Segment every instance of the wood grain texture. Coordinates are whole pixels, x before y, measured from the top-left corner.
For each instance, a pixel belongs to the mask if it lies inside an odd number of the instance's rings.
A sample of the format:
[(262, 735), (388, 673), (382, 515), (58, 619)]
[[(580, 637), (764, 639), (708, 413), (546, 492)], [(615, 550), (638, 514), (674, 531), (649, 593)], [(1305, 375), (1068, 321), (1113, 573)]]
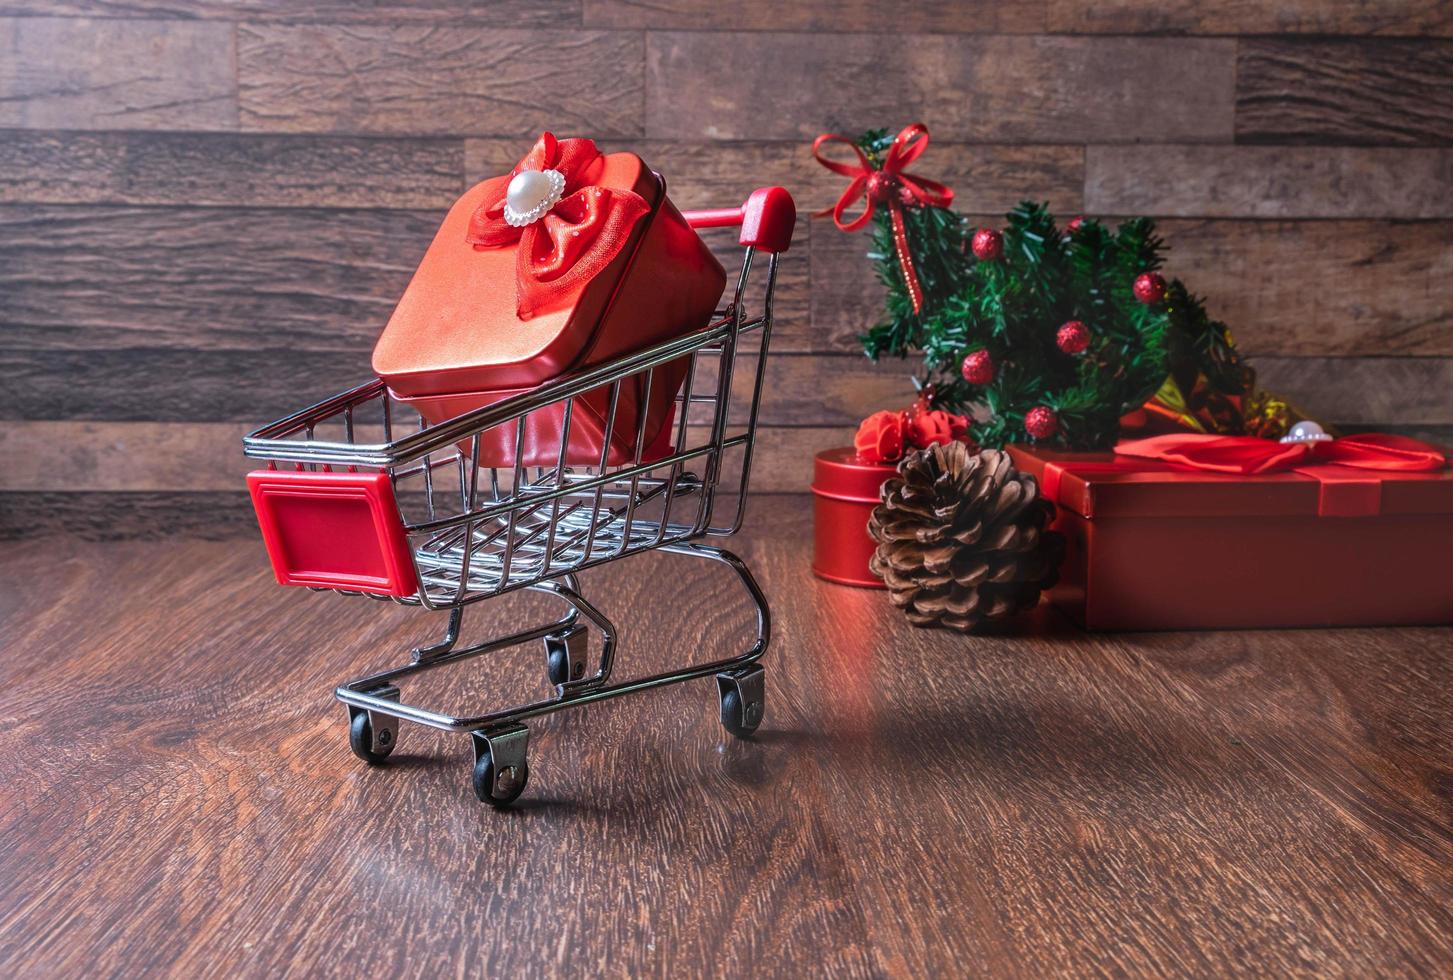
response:
[[(864, 866), (902, 868), (902, 874), (860, 876), (867, 901), (885, 913), (873, 919), (873, 940), (901, 954), (894, 973), (935, 975), (946, 961), (984, 964), (1011, 957), (1022, 975), (1185, 975), (1238, 973), (1233, 959), (1251, 947), (1258, 969), (1305, 974), (1373, 969), (1356, 931), (1399, 915), (1406, 899), (1388, 899), (1382, 879), (1346, 888), (1313, 854), (1323, 846), (1353, 848), (1368, 860), (1381, 860), (1383, 841), (1345, 824), (1338, 804), (1318, 797), (1320, 785), (1344, 778), (1324, 771), (1312, 788), (1285, 774), (1274, 750), (1248, 750), (1247, 727), (1259, 732), (1278, 723), (1249, 716), (1235, 729), (1194, 697), (1168, 697), (1156, 671), (1143, 669), (1133, 637), (1087, 636), (1046, 622), (1048, 651), (1026, 636), (1012, 636), (934, 661), (957, 679), (936, 685), (905, 669), (905, 640), (883, 637), (861, 621), (876, 608), (870, 595), (821, 588), (787, 596), (789, 620), (804, 610), (828, 654), (815, 662), (840, 673), (822, 688), (823, 714), (859, 736), (850, 766), (823, 770), (838, 794), (859, 790), (879, 773), (911, 768), (923, 778), (894, 785), (902, 812), (934, 813), (930, 829), (886, 814), (859, 813)], [(1395, 954), (1405, 970), (1425, 970), (1446, 958), (1439, 898), (1423, 890), (1426, 862), (1401, 857), (1397, 891), (1421, 910), (1407, 926), (1427, 947)], [(1163, 785), (1148, 772), (1183, 766), (1194, 774), (1190, 793)], [(968, 875), (942, 856), (944, 847), (969, 849), (971, 866), (988, 872)], [(1262, 808), (1296, 785), (1285, 826)], [(1194, 633), (1168, 636), (1182, 658), (1194, 658), (1202, 643)], [(923, 915), (923, 909), (965, 910), (977, 927), (964, 929), (952, 915)], [(1169, 887), (1177, 892), (1177, 914), (1168, 918), (1158, 898)], [(977, 785), (974, 806), (955, 806), (966, 779)], [(1440, 660), (1450, 655), (1444, 631), (1421, 631), (1420, 639), (1441, 641)], [(1315, 638), (1294, 633), (1312, 665)], [(1304, 940), (1328, 930), (1340, 937), (1329, 946)], [(972, 653), (977, 681), (957, 684)], [(1217, 813), (1205, 796), (1236, 801)], [(1199, 830), (1187, 836), (1175, 828), (1184, 819)], [(981, 732), (960, 727), (964, 718), (977, 719)], [(930, 741), (937, 718), (945, 735)], [(1173, 934), (1169, 944), (1147, 938)]]
[(1142, 146), (1087, 146), (1084, 209), (1097, 214), (1152, 214), (1170, 217), (1427, 219), (1453, 217), (1453, 201), (1447, 191), (1453, 184), (1453, 150), (1438, 148), (1291, 147), (1249, 146), (1208, 147), (1192, 145)]
[[(87, 349), (143, 345), (206, 348), (297, 347), (310, 350), (371, 346), (437, 226), (440, 212), (159, 209), (0, 207), (0, 282), (10, 299), (0, 313), (9, 345)], [(1217, 315), (1236, 325), (1247, 352), (1293, 355), (1311, 350), (1350, 355), (1452, 352), (1438, 284), (1447, 280), (1451, 224), (1368, 222), (1169, 222), (1162, 225), (1172, 245), (1172, 268), (1210, 298)], [(855, 336), (876, 317), (881, 293), (865, 258), (866, 235), (843, 235), (821, 222), (812, 225), (811, 238), (784, 257), (778, 350), (856, 350)], [(717, 235), (724, 263), (737, 260), (728, 235)]]
[(294, 0), (0, 0), (0, 14), (32, 15), (37, 14), (123, 18), (189, 18), (296, 23), (410, 23), (477, 24), (516, 28), (577, 26), (581, 15), (581, 0), (490, 0), (481, 3), (468, 0), (372, 0), (366, 3), (333, 0), (297, 4)]
[(370, 378), (370, 346), (352, 350), (312, 351), (279, 348), (247, 350), (193, 350), (137, 347), (133, 348), (82, 350), (48, 349), (0, 349), (0, 361), (10, 382), (0, 401), (0, 414), (11, 419), (93, 419), (117, 421), (267, 422)]
[[(599, 140), (603, 151), (634, 151), (667, 178), (670, 197), (680, 208), (718, 207), (741, 202), (754, 188), (779, 184), (791, 190), (798, 208), (800, 236), (810, 213), (831, 206), (847, 186), (846, 179), (830, 173), (812, 158), (809, 142), (724, 142), (665, 140)], [(935, 137), (928, 153), (915, 164), (916, 171), (950, 185), (955, 191), (955, 207), (981, 211), (1005, 210), (1024, 197), (1049, 198), (1059, 202), (1078, 202), (1084, 189), (1084, 149), (1073, 146), (943, 144)], [(466, 141), (466, 173), (471, 181), (509, 171), (522, 154), (519, 140), (471, 139)]]
[[(1259, 356), (1250, 359), (1264, 385), (1287, 397), (1314, 416), (1334, 423), (1416, 425), (1453, 423), (1453, 400), (1446, 394), (1453, 389), (1453, 358), (1403, 357), (1348, 358)], [(858, 355), (818, 355), (774, 356), (768, 367), (762, 417), (772, 424), (814, 424), (855, 425), (870, 412), (904, 403), (910, 365), (892, 359), (875, 365)]]
[(7, 343), (53, 350), (164, 346), (191, 350), (281, 348), (369, 351), (437, 229), (443, 211), (165, 208), (34, 206), (0, 207), (0, 288), (9, 296), (0, 313)]
[(1212, 314), (1232, 325), (1238, 346), (1250, 355), (1312, 356), (1443, 355), (1453, 353), (1446, 285), (1453, 270), (1453, 224), (1440, 222), (1322, 221), (1314, 222), (1235, 222), (1172, 220), (1159, 225), (1172, 247), (1168, 268), (1210, 299)]
[[(814, 961), (850, 976), (872, 972), (839, 841), (827, 839), (809, 761), (781, 744), (761, 750), (721, 744), (703, 684), (639, 698), (660, 719), (653, 751), (672, 755), (643, 770), (621, 748), (639, 742), (639, 717), (594, 709), (536, 728), (532, 780), (544, 790), (508, 820), (522, 838), (507, 843), (478, 808), (459, 806), (468, 787), (457, 778), (466, 741), (417, 732), (396, 773), (424, 776), (383, 808), (419, 825), (417, 837), (364, 818), (363, 800), (335, 811), (349, 776), (309, 798), (270, 795), (302, 774), (336, 771), (336, 720), (312, 682), (339, 670), (354, 671), (437, 623), (386, 611), (327, 657), (279, 648), (286, 606), (234, 620), (168, 670), (168, 680), (142, 682), (145, 658), (107, 670), (112, 696), (91, 723), (132, 725), (134, 737), (112, 757), (118, 779), (101, 788), (99, 774), (85, 792), (106, 799), (106, 817), (90, 831), (74, 819), (57, 819), (31, 836), (30, 858), (60, 860), (78, 832), (142, 873), (133, 878), (105, 874), (86, 897), (39, 889), (7, 902), (0, 916), (8, 967), (63, 974), (85, 964), (102, 971), (303, 970), (346, 956), (398, 976), (439, 975), (463, 963), (487, 973), (523, 974), (591, 965), (598, 972), (681, 972), (708, 962), (725, 970)], [(454, 677), (453, 697), (493, 701), (534, 691), (540, 674), (535, 649)], [(126, 832), (159, 777), (180, 797), (181, 837)], [(176, 586), (191, 590), (218, 574), (238, 585), (268, 578), (253, 548), (215, 553), (207, 576), (182, 576)], [(220, 688), (202, 676), (224, 645), (247, 636), (268, 652)], [(99, 903), (93, 925), (106, 942), (49, 941), (58, 913)], [(406, 942), (382, 942), (377, 928), (357, 908), (409, 907)], [(293, 700), (264, 675), (292, 662), (307, 676), (298, 698), (276, 715), (261, 706)], [(224, 738), (215, 711), (228, 701), (244, 716), (259, 708), (240, 743)], [(734, 600), (725, 583), (678, 561), (679, 577), (720, 602)], [(78, 786), (37, 785), (36, 807), (70, 809)], [(621, 673), (662, 664), (686, 648), (660, 645), (619, 664)], [(166, 705), (153, 728), (135, 713), (140, 684)], [(620, 862), (607, 841), (634, 850), (649, 838), (665, 850), (640, 861)], [(740, 611), (700, 619), (733, 640), (746, 625)], [(614, 602), (649, 606), (650, 581), (637, 579)], [(133, 914), (142, 905), (169, 924), (169, 943), (152, 942), (150, 919)], [(660, 805), (685, 793), (685, 799), (720, 800), (716, 813)], [(659, 613), (634, 620), (639, 628), (661, 634), (672, 615), (658, 605)], [(572, 891), (549, 900), (537, 887), (556, 875)], [(162, 901), (140, 901), (160, 876), (174, 883)], [(366, 610), (334, 605), (331, 632)], [(27, 693), (24, 730), (34, 736), (40, 704)], [(206, 851), (175, 865), (162, 856), (198, 845)], [(496, 927), (522, 937), (564, 936), (566, 941), (504, 941)], [(302, 921), (334, 920), (337, 933), (297, 928)], [(140, 564), (117, 554), (108, 565), (123, 575)], [(479, 628), (498, 628), (505, 620), (491, 613), (474, 619)], [(785, 696), (775, 708), (784, 722), (799, 709)], [(253, 791), (239, 795), (227, 788), (240, 777)], [(177, 941), (179, 932), (195, 930), (197, 946)], [(634, 786), (629, 796), (609, 796), (619, 783)], [(770, 800), (771, 821), (753, 820)], [(572, 814), (551, 832), (554, 812)], [(708, 650), (727, 646), (703, 633)], [(187, 707), (170, 699), (187, 688)], [(99, 908), (127, 909), (114, 919)], [(146, 599), (133, 608), (160, 610)]]
[(193, 492), (238, 491), (247, 472), (258, 467), (241, 454), (242, 437), (257, 426), (241, 423), (191, 423), (34, 421), (11, 423), (0, 430), (0, 451), (16, 463), (0, 474), (0, 492), (141, 492), (154, 491)]
[[(177, 495), (223, 492), (242, 493), (243, 477), (258, 465), (241, 454), (242, 437), (257, 426), (251, 423), (221, 422), (113, 422), (109, 421), (12, 421), (0, 429), (0, 449), (10, 462), (0, 473), (0, 493), (46, 495), (116, 493)], [(826, 448), (850, 445), (855, 426), (767, 426), (758, 429), (751, 490), (764, 493), (806, 493), (813, 480), (813, 455)], [(1390, 431), (1442, 445), (1453, 446), (1453, 421), (1443, 423), (1390, 426), (1384, 423), (1343, 423), (1342, 431)]]
[[(373, 343), (435, 228), (439, 212), (252, 210), (14, 207), (1, 209), (0, 278), (12, 298), (0, 315), (12, 345), (88, 349), (137, 345), (236, 348), (267, 346), (330, 349)], [(1172, 244), (1171, 268), (1210, 298), (1214, 312), (1234, 325), (1248, 354), (1449, 354), (1450, 348), (1439, 283), (1447, 281), (1450, 223), (1168, 221), (1161, 226)], [(820, 221), (811, 226), (811, 238), (784, 257), (779, 351), (856, 350), (855, 336), (876, 316), (880, 292), (864, 256), (866, 236), (841, 234)], [(729, 235), (718, 235), (723, 262), (737, 260)], [(186, 283), (188, 288), (161, 288), (167, 283)]]
[[(1448, 222), (1355, 221), (1250, 221), (1169, 219), (1157, 225), (1169, 246), (1166, 269), (1207, 299), (1211, 314), (1231, 325), (1239, 348), (1249, 355), (1304, 356), (1453, 355), (1446, 285), (1453, 274), (1453, 225)], [(879, 318), (883, 294), (865, 256), (870, 243), (863, 235), (836, 235), (815, 229), (811, 240), (812, 332), (819, 349), (858, 351), (856, 337)], [(996, 228), (1003, 220), (996, 215), (978, 215), (974, 222)]]
[[(196, 351), (143, 348), (89, 351), (54, 351), (0, 348), (0, 367), (11, 382), (0, 405), (0, 418), (31, 420), (69, 420), (263, 423), (290, 413), (369, 378), (368, 349), (357, 351)], [(1259, 357), (1252, 359), (1269, 387), (1287, 395), (1313, 415), (1334, 422), (1422, 425), (1453, 422), (1453, 403), (1445, 395), (1453, 381), (1453, 358), (1407, 357), (1349, 358)], [(760, 415), (763, 425), (854, 426), (868, 413), (905, 402), (912, 365), (892, 359), (876, 365), (857, 354), (781, 354), (769, 358)], [(755, 370), (754, 361), (744, 357), (741, 370)]]
[(854, 133), (872, 125), (905, 120), (903, 106), (913, 106), (912, 117), (931, 120), (934, 134), (947, 141), (1042, 142), (1227, 141), (1231, 134), (1235, 45), (1224, 40), (918, 35), (904, 41), (896, 57), (885, 61), (879, 36), (863, 34), (780, 34), (649, 32), (647, 39), (646, 135), (652, 138), (752, 140), (771, 139), (809, 140), (823, 130)]
[(18, 131), (0, 132), (0, 202), (291, 207), (400, 208), (444, 208), (462, 192), (463, 142), (451, 139), (369, 139), (221, 134), (36, 132)]
[[(229, 349), (370, 350), (436, 232), (445, 209), (417, 210), (287, 208), (97, 207), (0, 205), (0, 287), (9, 297), (0, 314), (7, 344), (45, 349), (97, 350), (130, 347)], [(782, 257), (777, 296), (779, 350), (815, 350), (808, 314), (808, 225), (801, 224), (799, 246)], [(704, 235), (726, 268), (739, 270), (743, 254), (735, 235), (723, 230)]]
[[(322, 972), (345, 956), (391, 976), (435, 976), (461, 968), (486, 974), (939, 976), (973, 969), (1004, 976), (1438, 974), (1450, 963), (1448, 767), (1448, 629), (1086, 636), (1044, 610), (1005, 636), (966, 638), (908, 629), (877, 593), (819, 584), (807, 573), (808, 501), (763, 497), (738, 545), (774, 603), (779, 639), (767, 656), (768, 718), (754, 742), (730, 742), (720, 731), (707, 682), (636, 696), (532, 722), (530, 787), (516, 812), (484, 812), (467, 788), (468, 740), (406, 726), (392, 765), (369, 770), (349, 755), (333, 684), (390, 662), (443, 626), (436, 615), (275, 587), (256, 542), (84, 544), (53, 540), (6, 545), (0, 561), (1, 674), (13, 706), (0, 733), (0, 784), (18, 804), (1, 811), (0, 967), (9, 975)], [(676, 556), (649, 556), (584, 577), (585, 591), (627, 626), (618, 673), (658, 668), (698, 646), (725, 650), (746, 624), (727, 580)], [(544, 690), (540, 654), (535, 647), (425, 676), (405, 696), (444, 705), (490, 705)], [(480, 636), (555, 612), (530, 599), (475, 605), (465, 625)], [(409, 916), (360, 916), (358, 908), (408, 908)], [(77, 738), (61, 717), (86, 717), (88, 738)], [(686, 617), (660, 591), (695, 599)]]
[[(865, 412), (904, 401), (910, 364), (862, 361), (856, 336), (881, 314), (865, 235), (845, 235), (807, 215), (834, 202), (844, 184), (810, 159), (811, 136), (924, 120), (935, 142), (913, 169), (955, 188), (957, 209), (988, 225), (1021, 199), (1049, 201), (1059, 214), (1154, 215), (1171, 245), (1170, 264), (1231, 327), (1268, 382), (1341, 425), (1438, 434), (1448, 427), (1453, 158), (1453, 10), (1438, 0), (1247, 2), (1243, 0), (1026, 0), (1020, 3), (854, 0), (797, 3), (622, 0), (380, 0), (299, 4), (284, 0), (0, 0), (0, 368), (11, 382), (0, 393), (14, 463), (0, 470), (7, 506), (36, 527), (60, 527), (116, 489), (125, 519), (160, 532), (166, 499), (194, 480), (187, 534), (230, 494), (239, 461), (230, 456), (237, 432), (365, 377), (369, 351), (449, 204), (468, 183), (511, 167), (542, 128), (595, 137), (606, 150), (636, 150), (665, 175), (681, 208), (729, 205), (766, 183), (791, 188), (801, 216), (792, 249), (782, 257), (759, 489), (801, 487), (812, 450), (836, 441)], [(740, 262), (731, 232), (706, 236), (728, 269)], [(61, 485), (75, 490), (48, 521), (46, 496)]]
[(887, 8), (877, 0), (822, 0), (812, 3), (783, 3), (772, 0), (750, 0), (728, 4), (704, 0), (673, 0), (667, 4), (655, 0), (584, 0), (585, 26), (611, 28), (761, 31), (981, 33), (1036, 33), (1044, 31), (1046, 0), (1002, 3), (991, 0), (904, 0)]
[(1375, 427), (1390, 424), (1407, 427), (1420, 424), (1445, 425), (1453, 421), (1453, 401), (1447, 394), (1453, 387), (1453, 359), (1392, 357), (1384, 358), (1258, 357), (1250, 359), (1263, 386), (1288, 398), (1316, 418), (1325, 418), (1335, 423)]
[(233, 34), (231, 25), (160, 21), (0, 17), (0, 126), (39, 128), (143, 129), (234, 129), (238, 121)]
[(582, 130), (602, 136), (642, 136), (642, 36), (634, 32), (548, 31), (452, 26), (305, 26), (245, 24), (238, 26), (238, 93), (243, 130), (300, 132), (504, 135), (534, 139), (543, 129)]
[(1405, 425), (1388, 425), (1384, 423), (1344, 423), (1339, 430), (1345, 434), (1376, 432), (1392, 432), (1453, 449), (1453, 424), (1424, 424), (1412, 423)]
[(1446, 84), (1453, 75), (1453, 42), (1433, 40), (1256, 40), (1241, 41), (1237, 69), (1236, 102), (1236, 141), (1241, 142), (1397, 145), (1442, 144), (1453, 142), (1453, 87)]
[[(1446, 773), (1453, 743), (1442, 721), (1449, 706), (1447, 692), (1424, 687), (1417, 679), (1438, 676), (1453, 645), (1416, 643), (1428, 631), (1406, 631), (1407, 644), (1365, 647), (1341, 633), (1333, 634), (1323, 657), (1313, 666), (1301, 652), (1295, 634), (1275, 633), (1254, 644), (1232, 633), (1213, 634), (1189, 663), (1164, 636), (1139, 637), (1135, 647), (1176, 687), (1199, 695), (1218, 706), (1227, 726), (1254, 728), (1261, 747), (1277, 755), (1286, 772), (1318, 791), (1377, 839), (1380, 849), (1408, 863), (1425, 892), (1445, 904), (1453, 894), (1453, 841)], [(1300, 742), (1293, 726), (1275, 723), (1272, 703), (1328, 718), (1331, 738)], [(1376, 751), (1368, 751), (1358, 733), (1379, 729), (1388, 731)], [(1447, 929), (1448, 916), (1432, 916), (1418, 923), (1421, 927)]]
[[(0, 408), (0, 418), (55, 420), (253, 422), (257, 425), (292, 412), (370, 378), (369, 347), (354, 350), (312, 351), (281, 348), (254, 350), (199, 350), (142, 348), (77, 351), (0, 348), (0, 366), (11, 383)], [(861, 357), (780, 354), (769, 358), (761, 418), (764, 424), (855, 425), (867, 411), (902, 401), (908, 372), (898, 364), (873, 365)], [(755, 371), (755, 361), (744, 356), (739, 372)], [(709, 383), (704, 369), (701, 384)]]
[[(249, 494), (235, 485), (227, 490), (192, 490), (0, 491), (0, 541), (64, 538), (97, 542), (145, 540), (183, 542), (191, 539), (214, 540), (246, 539), (260, 549), (260, 533)], [(800, 486), (782, 493), (760, 490), (754, 485), (748, 513), (774, 496), (806, 496)], [(845, 441), (835, 436), (821, 445), (845, 445)]]
[[(242, 455), (242, 437), (257, 427), (255, 423), (33, 421), (12, 422), (0, 428), (0, 451), (9, 462), (0, 473), (0, 492), (90, 493), (111, 490), (131, 493), (240, 491), (246, 474), (260, 465)], [(854, 428), (809, 426), (759, 428), (754, 457), (752, 489), (765, 493), (806, 492), (812, 480), (813, 455), (824, 448), (851, 444)], [(377, 434), (360, 429), (360, 439), (382, 441), (381, 428)], [(701, 431), (692, 426), (689, 445), (701, 445)]]
[(1374, 3), (1315, 0), (1285, 0), (1272, 4), (1246, 0), (1102, 0), (1093, 4), (1070, 0), (1048, 0), (1046, 19), (1048, 30), (1058, 33), (1158, 33), (1228, 35), (1322, 34), (1326, 35), (1447, 36), (1453, 33), (1453, 11), (1441, 0), (1380, 0)]
[(0, 541), (63, 537), (84, 541), (163, 540), (234, 540), (240, 538), (258, 539), (259, 531), (250, 496), (243, 490), (232, 489), (217, 491), (172, 490), (133, 491), (109, 489), (98, 491), (0, 491)]
[[(257, 533), (250, 502), (243, 487), (245, 475), (258, 465), (241, 454), (241, 439), (255, 424), (230, 422), (171, 422), (13, 421), (0, 428), (0, 450), (10, 462), (0, 473), (0, 538), (25, 538), (60, 532), (94, 540), (188, 536), (224, 537)], [(754, 494), (805, 494), (813, 482), (813, 455), (827, 448), (852, 444), (854, 425), (835, 426), (763, 426), (758, 429), (751, 489)], [(1394, 433), (1453, 448), (1453, 422), (1394, 424), (1381, 420), (1339, 423), (1341, 433), (1373, 431)]]
[[(307, 350), (371, 347), (436, 230), (442, 211), (331, 211), (316, 209), (79, 208), (56, 206), (12, 206), (0, 208), (0, 285), (10, 298), (0, 315), (10, 346), (85, 349), (145, 346), (246, 349), (292, 346)], [(1355, 356), (1453, 353), (1442, 284), (1449, 282), (1453, 222), (1169, 220), (1160, 226), (1171, 247), (1169, 268), (1210, 299), (1213, 313), (1232, 324), (1247, 353), (1293, 356), (1308, 353)], [(882, 294), (866, 256), (870, 239), (803, 218), (780, 272), (778, 351), (857, 351), (856, 335), (877, 318)], [(728, 268), (739, 265), (739, 252), (729, 231), (707, 236)], [(732, 200), (724, 192), (687, 198), (696, 204)], [(982, 213), (974, 221), (995, 226), (1002, 219)]]

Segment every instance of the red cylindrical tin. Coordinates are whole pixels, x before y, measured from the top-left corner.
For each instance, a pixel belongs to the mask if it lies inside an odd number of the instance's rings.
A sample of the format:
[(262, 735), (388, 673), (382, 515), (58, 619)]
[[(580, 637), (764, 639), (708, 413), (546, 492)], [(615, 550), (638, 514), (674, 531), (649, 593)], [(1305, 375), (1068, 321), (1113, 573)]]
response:
[(853, 446), (824, 450), (816, 455), (811, 490), (814, 495), (814, 549), (813, 572), (820, 578), (840, 584), (873, 588), (884, 588), (883, 582), (869, 571), (868, 562), (876, 545), (867, 532), (867, 522), (873, 509), (879, 502), (879, 490), (883, 482), (896, 473), (896, 465), (868, 462), (859, 459)]

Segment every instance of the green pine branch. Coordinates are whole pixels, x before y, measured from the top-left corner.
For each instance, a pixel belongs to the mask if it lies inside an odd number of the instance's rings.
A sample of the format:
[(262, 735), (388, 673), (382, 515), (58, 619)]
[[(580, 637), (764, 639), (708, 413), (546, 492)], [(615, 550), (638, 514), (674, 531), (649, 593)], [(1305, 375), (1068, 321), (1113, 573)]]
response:
[[(968, 248), (975, 230), (951, 210), (932, 207), (905, 207), (905, 228), (924, 299), (922, 311), (915, 313), (896, 257), (888, 208), (879, 208), (872, 223), (871, 259), (887, 294), (883, 317), (860, 338), (869, 358), (921, 356), (923, 365), (915, 384), (934, 383), (938, 406), (974, 415), (973, 435), (986, 446), (1030, 440), (1023, 421), (1032, 408), (1043, 405), (1056, 413), (1059, 429), (1048, 442), (1066, 448), (1101, 449), (1114, 445), (1120, 418), (1157, 392), (1173, 367), (1195, 366), (1219, 391), (1244, 391), (1248, 374), (1234, 350), (1228, 328), (1207, 315), (1203, 303), (1178, 280), (1170, 282), (1164, 302), (1148, 305), (1134, 298), (1135, 277), (1163, 267), (1165, 246), (1150, 218), (1134, 218), (1113, 229), (1086, 219), (1071, 233), (1059, 227), (1045, 203), (1023, 202), (1005, 216), (1002, 258), (979, 262)], [(971, 385), (961, 377), (961, 364), (969, 352), (987, 350), (998, 370), (988, 385)], [(1085, 323), (1090, 339), (1089, 349), (1075, 355), (1060, 351), (1056, 338), (1061, 326), (1072, 319)], [(859, 143), (877, 167), (892, 138), (882, 130), (865, 133)]]

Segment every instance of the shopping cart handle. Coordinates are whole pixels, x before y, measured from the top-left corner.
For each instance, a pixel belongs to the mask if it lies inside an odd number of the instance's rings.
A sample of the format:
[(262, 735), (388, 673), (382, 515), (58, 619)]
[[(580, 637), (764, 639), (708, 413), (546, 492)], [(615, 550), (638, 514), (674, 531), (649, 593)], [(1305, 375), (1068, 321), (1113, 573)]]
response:
[(733, 208), (686, 211), (684, 216), (692, 228), (741, 227), (740, 244), (759, 248), (771, 252), (782, 252), (789, 248), (795, 224), (796, 208), (790, 193), (783, 187), (767, 187), (754, 190), (741, 207)]

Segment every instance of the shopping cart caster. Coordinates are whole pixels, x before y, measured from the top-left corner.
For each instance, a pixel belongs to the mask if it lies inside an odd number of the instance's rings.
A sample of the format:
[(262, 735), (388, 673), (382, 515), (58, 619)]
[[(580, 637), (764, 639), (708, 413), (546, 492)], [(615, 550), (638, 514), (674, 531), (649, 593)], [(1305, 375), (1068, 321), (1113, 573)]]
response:
[[(350, 718), (349, 743), (354, 754), (369, 764), (381, 764), (394, 749), (398, 738), (397, 717), (349, 704), (348, 709)], [(385, 685), (366, 692), (371, 695), (396, 702), (400, 701), (400, 691), (395, 685)]]
[(547, 657), (547, 671), (550, 683), (558, 687), (583, 679), (587, 666), (589, 634), (585, 626), (575, 626), (557, 633), (546, 635), (544, 641)]
[(528, 729), (522, 725), (512, 725), (497, 729), (472, 733), (476, 759), (472, 782), (476, 796), (482, 801), (497, 807), (507, 807), (520, 796), (527, 784), (529, 771), (526, 760)]
[(764, 669), (758, 665), (740, 671), (717, 674), (720, 703), (721, 722), (727, 731), (738, 738), (747, 738), (755, 732), (763, 719), (765, 706)]

